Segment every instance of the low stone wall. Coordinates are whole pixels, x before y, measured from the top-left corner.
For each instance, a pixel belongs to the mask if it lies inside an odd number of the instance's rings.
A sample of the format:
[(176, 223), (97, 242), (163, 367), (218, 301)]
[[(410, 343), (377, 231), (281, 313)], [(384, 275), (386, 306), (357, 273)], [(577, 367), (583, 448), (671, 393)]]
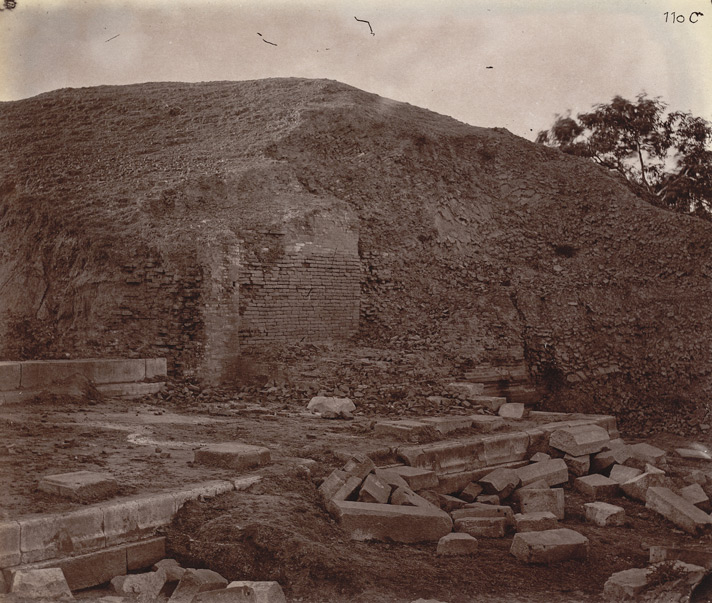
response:
[(167, 363), (165, 358), (146, 358), (144, 359), (88, 359), (66, 360), (0, 361), (0, 404), (22, 401), (28, 399), (42, 391), (49, 390), (70, 380), (77, 375), (91, 381), (103, 394), (130, 397), (143, 395), (157, 391), (162, 387), (162, 381), (167, 375)]

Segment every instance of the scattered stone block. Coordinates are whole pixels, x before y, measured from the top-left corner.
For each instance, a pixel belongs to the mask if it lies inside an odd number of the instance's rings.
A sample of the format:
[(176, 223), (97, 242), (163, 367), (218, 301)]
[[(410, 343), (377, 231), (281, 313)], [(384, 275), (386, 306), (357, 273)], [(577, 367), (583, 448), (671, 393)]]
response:
[(165, 557), (165, 537), (155, 537), (126, 545), (127, 571), (134, 571), (148, 568)]
[(181, 578), (178, 585), (169, 600), (169, 603), (192, 603), (196, 595), (203, 592), (223, 589), (227, 586), (228, 581), (218, 573), (207, 569), (186, 569)]
[(495, 495), (488, 495), (482, 494), (476, 498), (475, 502), (486, 504), (495, 505), (499, 505), (501, 501), (499, 496)]
[(501, 417), (488, 415), (474, 415), (469, 418), (472, 420), (472, 426), (482, 433), (489, 433), (504, 428), (506, 422)]
[(111, 497), (118, 491), (118, 484), (112, 475), (107, 473), (86, 471), (78, 471), (62, 474), (48, 475), (39, 480), (39, 490), (78, 502), (89, 502)]
[(630, 457), (626, 463), (637, 468), (645, 469), (646, 463), (658, 468), (664, 468), (666, 465), (666, 451), (644, 442), (629, 446)]
[(279, 583), (275, 581), (235, 581), (228, 584), (227, 589), (245, 586), (252, 589), (254, 598), (254, 603), (286, 603), (286, 598), (282, 589)]
[(545, 489), (549, 488), (549, 484), (544, 480), (538, 480), (528, 484), (519, 488), (520, 489)]
[(212, 444), (202, 447), (194, 452), (194, 463), (199, 464), (236, 470), (240, 471), (257, 467), (270, 463), (270, 450), (263, 447), (231, 442)]
[(501, 538), (506, 536), (510, 524), (505, 517), (469, 517), (455, 520), (454, 525), (456, 531), (466, 533), (474, 537), (497, 538)]
[(66, 557), (62, 559), (57, 563), (62, 571), (69, 586), (72, 591), (89, 588), (108, 582), (113, 578), (127, 573), (127, 563), (125, 546), (121, 546), (97, 551), (76, 556)]
[(541, 480), (545, 481), (549, 486), (553, 486), (561, 484), (567, 483), (569, 478), (567, 463), (562, 459), (553, 459), (551, 460), (538, 462), (520, 468), (516, 470), (521, 481), (521, 485), (525, 486), (534, 482)]
[(620, 484), (627, 482), (642, 474), (642, 471), (639, 469), (619, 464), (614, 464), (611, 468), (609, 476), (612, 480)]
[(577, 478), (574, 482), (574, 487), (591, 500), (597, 500), (601, 498), (613, 497), (618, 495), (620, 490), (620, 485), (618, 482), (599, 474), (593, 474)]
[(536, 452), (530, 459), (531, 462), (534, 463), (551, 460), (551, 456), (549, 454), (542, 452)]
[(613, 602), (637, 599), (639, 596), (648, 585), (648, 568), (633, 568), (615, 573), (609, 577), (604, 586), (603, 594), (606, 599)]
[(474, 502), (478, 496), (480, 496), (483, 491), (483, 486), (475, 482), (471, 482), (460, 492), (459, 497), (468, 503)]
[(398, 488), (393, 491), (390, 500), (391, 504), (394, 505), (413, 506), (440, 510), (440, 508), (414, 492), (408, 488)]
[(437, 508), (439, 509), (443, 508), (441, 506), (440, 496), (438, 493), (431, 490), (422, 490), (416, 493), (418, 495)]
[(374, 426), (374, 433), (379, 436), (391, 436), (400, 439), (408, 440), (420, 435), (428, 433), (430, 430), (435, 429), (434, 425), (422, 421), (402, 419), (404, 420), (379, 421)]
[(331, 414), (340, 415), (345, 412), (348, 413), (352, 413), (356, 408), (355, 404), (348, 398), (328, 397), (318, 396), (311, 399), (307, 406), (307, 410), (315, 413), (324, 414)]
[(567, 528), (560, 528), (556, 529), (533, 532), (520, 532), (515, 535), (509, 552), (521, 561), (528, 563), (535, 563), (548, 564), (566, 560), (577, 559), (585, 560), (588, 555), (589, 542), (587, 538), (575, 531)]
[(669, 489), (664, 487), (651, 487), (647, 490), (646, 507), (657, 512), (680, 528), (689, 533), (695, 535), (712, 526), (712, 518), (687, 500), (677, 495)]
[(609, 526), (620, 526), (625, 524), (625, 510), (621, 507), (598, 501), (597, 502), (585, 503), (584, 505), (586, 521), (602, 527)]
[(631, 456), (630, 447), (624, 444), (617, 446), (611, 446), (609, 449), (594, 455), (591, 464), (591, 472), (602, 473), (615, 464), (623, 465)]
[(513, 513), (511, 507), (504, 505), (496, 505), (477, 503), (472, 503), (464, 508), (453, 511), (451, 515), (454, 520), (476, 517), (502, 517), (510, 524), (514, 524)]
[(376, 468), (373, 473), (384, 483), (388, 485), (393, 489), (399, 487), (409, 487), (408, 482), (399, 474), (391, 469), (385, 468)]
[(74, 600), (73, 596), (61, 568), (47, 568), (45, 569), (29, 569), (25, 570), (19, 569), (13, 572), (10, 593), (23, 598), (55, 601)]
[(707, 450), (703, 448), (680, 448), (674, 450), (680, 457), (689, 459), (712, 460), (712, 454)]
[(343, 467), (343, 471), (357, 477), (362, 481), (373, 471), (375, 470), (375, 465), (370, 457), (362, 453), (358, 453), (351, 456), (351, 457)]
[(566, 454), (564, 460), (570, 473), (576, 477), (580, 477), (588, 474), (590, 469), (590, 456), (587, 455), (576, 457)]
[(550, 530), (558, 528), (558, 519), (556, 515), (548, 510), (542, 512), (520, 513), (514, 515), (515, 525), (516, 532), (526, 532)]
[(455, 382), (447, 384), (446, 388), (447, 392), (456, 397), (466, 400), (471, 400), (483, 394), (484, 390), (484, 384), (480, 383)]
[(575, 457), (596, 453), (601, 451), (610, 440), (610, 438), (607, 430), (595, 424), (588, 424), (574, 426), (554, 431), (551, 435), (549, 441), (549, 446)]
[(632, 479), (620, 485), (621, 490), (630, 498), (637, 500), (641, 502), (646, 502), (647, 492), (650, 487), (658, 487), (663, 486), (665, 479), (665, 475), (664, 471), (650, 467), (651, 471), (647, 471)]
[(514, 497), (519, 503), (521, 512), (525, 514), (527, 513), (542, 512), (548, 511), (555, 515), (558, 519), (564, 519), (565, 513), (565, 497), (563, 488), (558, 488), (548, 489), (521, 489), (516, 491)]
[(703, 511), (709, 513), (710, 511), (710, 500), (709, 498), (703, 489), (699, 484), (696, 483), (685, 487), (680, 490), (680, 495), (684, 498)]
[(678, 560), (686, 563), (703, 567), (708, 570), (712, 570), (712, 551), (706, 546), (697, 548), (685, 547), (651, 546), (649, 550), (649, 563), (655, 563), (670, 560)]
[(478, 542), (476, 538), (471, 535), (466, 533), (457, 532), (448, 534), (442, 537), (438, 542), (436, 554), (442, 556), (451, 556), (472, 555), (476, 553), (478, 549)]
[[(111, 584), (116, 593), (123, 595), (138, 595), (139, 601), (148, 603), (156, 600), (166, 581), (166, 574), (165, 570), (159, 570), (155, 572), (118, 576), (111, 580)], [(182, 599), (179, 603), (183, 603)]]
[(408, 543), (436, 541), (452, 531), (452, 520), (448, 514), (432, 507), (424, 507), (388, 505), (342, 501), (336, 501), (334, 505), (335, 515), (341, 526), (351, 539), (360, 541), (371, 540), (390, 541)]
[(499, 468), (483, 477), (479, 482), (483, 487), (485, 494), (491, 494), (496, 495), (502, 499), (507, 498), (517, 487), (521, 481), (516, 470), (504, 468)]
[(369, 474), (364, 481), (361, 486), (358, 498), (358, 501), (385, 504), (388, 502), (391, 494), (391, 487), (383, 482), (373, 474)]
[(168, 583), (177, 582), (181, 579), (186, 570), (181, 566), (177, 560), (170, 558), (166, 559), (163, 559), (158, 562), (152, 567), (153, 571), (161, 569), (165, 570), (166, 574), (166, 580)]
[(462, 416), (449, 416), (447, 417), (430, 417), (421, 419), (422, 422), (432, 426), (440, 433), (444, 435), (459, 430), (472, 428), (472, 420), (470, 417)]
[(439, 505), (442, 510), (449, 513), (457, 509), (463, 508), (467, 503), (467, 502), (459, 498), (447, 495), (442, 494), (438, 494)]
[(439, 482), (437, 475), (434, 471), (417, 467), (403, 466), (400, 466), (389, 469), (404, 479), (407, 483), (408, 487), (414, 490), (423, 490), (437, 487)]
[(520, 403), (504, 403), (498, 410), (498, 415), (505, 419), (511, 419), (516, 420), (523, 419), (526, 415), (526, 408), (524, 404)]
[(319, 487), (318, 490), (324, 500), (331, 500), (336, 494), (345, 484), (348, 478), (353, 476), (343, 471), (335, 470), (325, 479)]

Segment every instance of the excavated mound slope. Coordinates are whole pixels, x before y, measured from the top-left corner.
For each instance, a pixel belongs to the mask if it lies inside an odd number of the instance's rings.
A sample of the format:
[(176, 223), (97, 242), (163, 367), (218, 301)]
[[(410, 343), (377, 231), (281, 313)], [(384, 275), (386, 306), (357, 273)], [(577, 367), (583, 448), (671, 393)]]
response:
[(6, 355), (18, 348), (18, 339), (38, 339), (37, 330), (50, 324), (52, 333), (35, 353), (45, 355), (151, 353), (151, 323), (128, 332), (96, 330), (97, 317), (111, 305), (112, 283), (122, 266), (144, 256), (187, 273), (201, 266), (203, 247), (229, 234), (258, 249), (265, 231), (296, 213), (343, 208), (357, 216), (363, 273), (360, 328), (363, 341), (408, 352), (439, 351), (463, 372), (481, 362), (518, 362), (523, 356), (533, 376), (551, 392), (552, 404), (567, 409), (643, 412), (652, 403), (676, 413), (682, 407), (696, 409), (689, 420), (702, 422), (712, 395), (712, 307), (709, 302), (712, 271), (712, 224), (656, 209), (635, 196), (614, 176), (593, 164), (526, 141), (502, 129), (483, 129), (330, 81), (279, 79), (248, 82), (189, 84), (169, 83), (59, 90), (21, 101), (0, 104), (0, 141), (9, 154), (0, 166), (0, 332), (4, 327)]

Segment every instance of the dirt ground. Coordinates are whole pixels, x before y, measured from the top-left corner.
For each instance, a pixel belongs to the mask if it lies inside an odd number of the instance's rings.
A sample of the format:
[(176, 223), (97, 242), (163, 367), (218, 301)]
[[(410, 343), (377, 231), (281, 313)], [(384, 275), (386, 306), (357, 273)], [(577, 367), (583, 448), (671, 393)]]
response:
[[(227, 494), (212, 500), (189, 502), (167, 531), (169, 553), (189, 567), (210, 567), (229, 579), (278, 580), (291, 601), (320, 602), (405, 603), (422, 597), (453, 603), (488, 601), (598, 601), (606, 578), (618, 570), (647, 565), (650, 545), (712, 546), (711, 536), (693, 539), (638, 503), (617, 497), (613, 502), (625, 508), (629, 523), (622, 527), (597, 528), (583, 522), (583, 499), (567, 485), (566, 519), (561, 524), (585, 534), (591, 542), (588, 562), (571, 561), (549, 567), (525, 566), (509, 554), (510, 539), (480, 539), (480, 553), (472, 557), (437, 558), (434, 544), (354, 543), (343, 535), (320, 501), (316, 489), (324, 475), (343, 464), (345, 454), (356, 451), (381, 451), (382, 465), (395, 461), (390, 450), (400, 442), (374, 437), (371, 427), (379, 413), (361, 409), (353, 421), (319, 419), (304, 412), (307, 400), (295, 399), (293, 403), (270, 402), (269, 389), (225, 402), (195, 401), (191, 406), (155, 399), (131, 402), (114, 398), (89, 402), (47, 397), (28, 405), (3, 406), (0, 418), (0, 483), (0, 517), (73, 509), (77, 503), (62, 502), (36, 489), (40, 476), (82, 469), (111, 471), (117, 478), (125, 495), (168, 489), (211, 479), (235, 477), (233, 472), (192, 465), (193, 449), (207, 442), (234, 441), (269, 446), (274, 463), (257, 471), (265, 478), (247, 491)], [(690, 469), (712, 470), (712, 462), (679, 459), (672, 450), (690, 443), (680, 436), (659, 433), (646, 440), (670, 452), (670, 474), (679, 486)], [(437, 414), (461, 414), (472, 410), (455, 406)], [(299, 458), (317, 461), (306, 470)]]

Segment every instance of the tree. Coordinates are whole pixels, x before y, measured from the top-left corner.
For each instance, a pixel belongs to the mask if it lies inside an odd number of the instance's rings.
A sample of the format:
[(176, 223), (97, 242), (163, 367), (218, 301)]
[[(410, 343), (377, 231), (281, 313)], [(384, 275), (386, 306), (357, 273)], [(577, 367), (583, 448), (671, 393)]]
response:
[(712, 124), (687, 112), (666, 112), (667, 105), (658, 98), (648, 98), (645, 93), (640, 93), (633, 102), (616, 95), (609, 103), (596, 105), (591, 112), (578, 114), (574, 119), (570, 114), (558, 115), (551, 129), (539, 132), (536, 142), (559, 149), (566, 153), (589, 158), (600, 165), (620, 173), (635, 192), (654, 204), (681, 212), (694, 214), (712, 220)]

